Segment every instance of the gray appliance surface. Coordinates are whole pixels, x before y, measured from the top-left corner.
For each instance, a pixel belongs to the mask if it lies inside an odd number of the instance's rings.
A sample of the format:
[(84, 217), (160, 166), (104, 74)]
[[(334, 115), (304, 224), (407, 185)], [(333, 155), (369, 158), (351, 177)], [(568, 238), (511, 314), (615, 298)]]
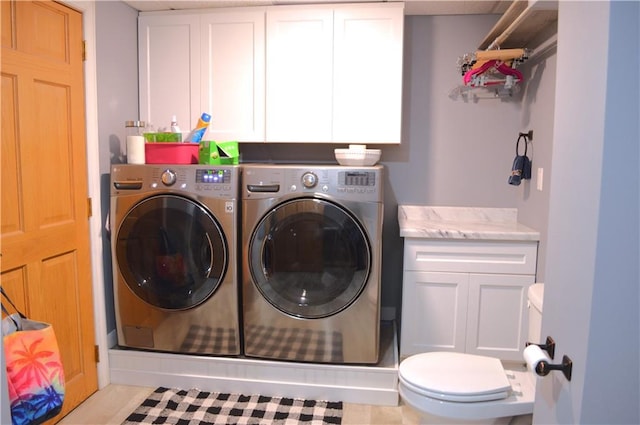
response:
[(116, 320), (119, 346), (158, 351), (206, 355), (237, 355), (241, 354), (240, 335), (240, 310), (238, 294), (239, 190), (240, 170), (238, 166), (192, 165), (112, 165), (110, 188), (110, 222)]
[(375, 364), (379, 361), (380, 303), (383, 208), (383, 166), (351, 167), (328, 165), (296, 165), (244, 164), (241, 188), (242, 214), (242, 272), (244, 355), (251, 357), (306, 362), (346, 364)]

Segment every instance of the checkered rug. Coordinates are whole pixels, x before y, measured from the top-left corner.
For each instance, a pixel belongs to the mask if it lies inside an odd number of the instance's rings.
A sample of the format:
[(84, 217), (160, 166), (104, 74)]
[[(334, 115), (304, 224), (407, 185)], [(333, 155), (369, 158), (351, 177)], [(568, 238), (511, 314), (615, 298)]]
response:
[(319, 424), (341, 424), (343, 403), (286, 398), (207, 392), (194, 389), (188, 390), (171, 389), (159, 387), (124, 421), (122, 425), (139, 424), (173, 424), (177, 425), (238, 424)]

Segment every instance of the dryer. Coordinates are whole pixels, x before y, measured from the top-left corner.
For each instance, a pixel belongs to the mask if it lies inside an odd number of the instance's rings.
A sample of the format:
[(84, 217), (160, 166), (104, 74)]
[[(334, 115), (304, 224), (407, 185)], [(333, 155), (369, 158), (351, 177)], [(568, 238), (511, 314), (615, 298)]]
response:
[(242, 195), (242, 270), (244, 355), (251, 357), (307, 362), (346, 364), (377, 364), (379, 353), (381, 264), (381, 245), (383, 218), (383, 166), (363, 167), (245, 164), (243, 168)]
[(240, 355), (240, 340), (237, 255), (239, 211), (238, 202), (240, 169), (235, 166), (182, 165), (113, 165), (111, 169), (110, 216), (114, 297), (118, 342), (119, 346), (159, 351), (207, 355)]

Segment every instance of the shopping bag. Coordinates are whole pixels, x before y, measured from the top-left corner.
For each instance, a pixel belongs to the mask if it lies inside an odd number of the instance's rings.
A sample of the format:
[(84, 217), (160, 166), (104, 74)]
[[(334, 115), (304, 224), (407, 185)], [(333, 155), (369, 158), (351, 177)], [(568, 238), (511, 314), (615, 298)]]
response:
[(3, 301), (2, 309), (7, 315), (2, 321), (2, 329), (7, 381), (12, 421), (13, 425), (33, 425), (40, 424), (58, 414), (62, 409), (65, 392), (65, 384), (64, 373), (59, 349), (53, 327), (47, 323), (28, 319), (15, 307), (1, 287), (0, 292), (18, 313), (9, 314)]

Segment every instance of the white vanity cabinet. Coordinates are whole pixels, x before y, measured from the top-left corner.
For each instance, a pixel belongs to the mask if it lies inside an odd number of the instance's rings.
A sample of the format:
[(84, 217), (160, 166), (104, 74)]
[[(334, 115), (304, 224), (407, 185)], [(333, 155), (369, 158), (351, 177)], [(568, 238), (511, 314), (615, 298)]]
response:
[(503, 360), (521, 361), (528, 327), (527, 316), (527, 289), (535, 280), (537, 253), (537, 241), (496, 241), (406, 238), (404, 248), (404, 266), (400, 355), (404, 357), (418, 353), (432, 351), (453, 351), (497, 357)]
[(401, 130), (402, 63), (404, 11), (402, 3), (380, 3), (374, 4), (324, 5), (308, 5), (285, 7), (271, 7), (267, 9), (267, 49), (266, 140), (274, 142), (400, 143)]
[(140, 118), (159, 127), (168, 127), (172, 115), (176, 115), (184, 135), (194, 127), (202, 112), (208, 112), (212, 117), (206, 139), (222, 141), (264, 141), (264, 49), (264, 8), (241, 9), (223, 9), (205, 12), (151, 12), (141, 14), (139, 20), (139, 50)]

